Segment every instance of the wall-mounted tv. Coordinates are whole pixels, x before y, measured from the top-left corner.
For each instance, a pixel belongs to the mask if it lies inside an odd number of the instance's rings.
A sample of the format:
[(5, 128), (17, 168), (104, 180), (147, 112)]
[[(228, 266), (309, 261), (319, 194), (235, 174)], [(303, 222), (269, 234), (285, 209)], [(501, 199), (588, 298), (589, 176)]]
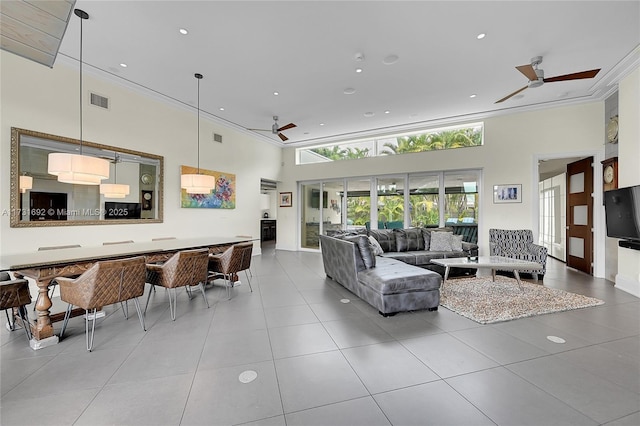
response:
[[(315, 189), (311, 189), (310, 203), (310, 207), (313, 208), (320, 208), (320, 191)], [(323, 191), (322, 194), (323, 199), (322, 200), (323, 204), (323, 208), (328, 208), (328, 195), (327, 191)]]
[(105, 202), (105, 210), (104, 219), (141, 219), (141, 203), (113, 202)]
[(637, 241), (640, 241), (640, 185), (638, 185), (604, 192), (606, 220), (607, 236), (615, 238)]

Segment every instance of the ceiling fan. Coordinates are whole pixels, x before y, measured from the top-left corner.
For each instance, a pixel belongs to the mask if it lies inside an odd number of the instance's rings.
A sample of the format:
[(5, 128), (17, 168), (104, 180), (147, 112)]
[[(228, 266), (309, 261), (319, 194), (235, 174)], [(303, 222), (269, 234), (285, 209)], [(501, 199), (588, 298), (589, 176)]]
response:
[(270, 132), (279, 136), (280, 139), (284, 142), (289, 139), (283, 134), (281, 132), (289, 129), (297, 127), (295, 124), (291, 123), (285, 125), (279, 128), (277, 121), (278, 121), (278, 116), (273, 116), (274, 123), (271, 129), (247, 129), (253, 131), (259, 131)]
[(531, 59), (531, 64), (514, 67), (529, 79), (529, 83), (525, 86), (497, 101), (494, 103), (500, 103), (510, 98), (528, 88), (534, 88), (542, 86), (545, 83), (592, 78), (596, 76), (601, 69), (596, 69), (574, 73), (548, 78), (544, 78), (544, 70), (538, 68), (538, 66), (542, 61), (542, 56), (538, 56)]

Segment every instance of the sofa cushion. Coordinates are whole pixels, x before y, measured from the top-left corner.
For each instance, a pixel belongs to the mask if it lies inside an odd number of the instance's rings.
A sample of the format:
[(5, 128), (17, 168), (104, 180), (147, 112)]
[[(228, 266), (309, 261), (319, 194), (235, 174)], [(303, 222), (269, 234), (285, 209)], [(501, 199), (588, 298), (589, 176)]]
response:
[(415, 265), (420, 267), (430, 264), (432, 259), (440, 259), (445, 258), (447, 254), (453, 252), (444, 252), (425, 250), (420, 251), (411, 252), (414, 256), (415, 260)]
[(429, 250), (432, 251), (446, 251), (444, 252), (452, 251), (451, 243), (452, 233), (450, 232), (433, 232), (431, 233)]
[(388, 252), (380, 255), (385, 258), (394, 259), (399, 260), (407, 264), (416, 265), (416, 259), (415, 252)]
[(378, 242), (373, 236), (368, 236), (374, 255), (377, 256), (381, 255), (385, 252), (384, 251)]
[(394, 231), (396, 238), (397, 251), (402, 252), (408, 251), (423, 250), (424, 248), (424, 239), (422, 235), (422, 230), (419, 228), (410, 228), (408, 229), (395, 229)]
[[(361, 256), (359, 260), (357, 255), (356, 257), (357, 269), (359, 272), (360, 270), (375, 267), (376, 263), (376, 260), (368, 238), (366, 235), (346, 235), (341, 238), (343, 239), (352, 242), (356, 245), (357, 249), (357, 253)], [(357, 264), (361, 261), (364, 266), (363, 269)]]
[(395, 260), (386, 258), (380, 258), (380, 267), (365, 270), (358, 273), (358, 281), (378, 293), (385, 295), (411, 292), (414, 291), (426, 291), (439, 289), (442, 279), (438, 273), (431, 271), (404, 264)]
[(374, 237), (378, 242), (382, 248), (384, 252), (394, 252), (398, 251), (397, 249), (396, 238), (393, 230), (383, 229), (373, 230), (375, 229), (369, 230), (369, 235)]
[(422, 228), (422, 233), (425, 247), (424, 250), (429, 250), (430, 248), (430, 241), (431, 233), (434, 232), (449, 232), (453, 233), (453, 228), (451, 227), (444, 227), (440, 228)]
[(451, 247), (452, 251), (461, 251), (463, 250), (462, 243), (463, 239), (463, 235), (452, 235), (451, 238)]

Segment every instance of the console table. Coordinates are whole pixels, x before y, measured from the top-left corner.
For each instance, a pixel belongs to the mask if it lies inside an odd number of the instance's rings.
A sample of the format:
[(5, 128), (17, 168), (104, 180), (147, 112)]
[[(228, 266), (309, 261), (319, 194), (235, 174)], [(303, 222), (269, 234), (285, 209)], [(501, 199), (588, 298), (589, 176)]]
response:
[(54, 334), (52, 322), (63, 320), (64, 313), (51, 314), (49, 310), (52, 304), (48, 294), (48, 287), (53, 279), (60, 276), (76, 276), (81, 274), (98, 261), (145, 255), (148, 263), (165, 261), (178, 251), (191, 249), (208, 248), (211, 253), (220, 253), (233, 244), (252, 241), (256, 240), (249, 236), (239, 236), (235, 237), (207, 237), (184, 239), (173, 239), (123, 244), (50, 250), (10, 255), (0, 257), (0, 271), (11, 271), (17, 279), (26, 277), (34, 279), (38, 287), (39, 296), (36, 305), (37, 319), (31, 326), (34, 341), (31, 346), (35, 349), (39, 348), (38, 342), (52, 337), (52, 344), (57, 342), (57, 338)]

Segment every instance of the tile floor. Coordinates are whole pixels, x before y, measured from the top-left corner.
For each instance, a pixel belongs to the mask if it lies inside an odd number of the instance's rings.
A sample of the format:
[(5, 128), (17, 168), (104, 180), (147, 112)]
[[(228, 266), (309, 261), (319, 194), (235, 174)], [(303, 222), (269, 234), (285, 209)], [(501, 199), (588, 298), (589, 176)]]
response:
[[(275, 251), (271, 248), (253, 259), (253, 294), (246, 283), (235, 289), (233, 300), (226, 300), (226, 290), (217, 286), (206, 289), (211, 308), (207, 309), (200, 294), (189, 301), (184, 291), (179, 293), (176, 322), (171, 321), (165, 291), (153, 294), (146, 318), (147, 332), (143, 332), (135, 315), (126, 321), (118, 308), (106, 308), (108, 315), (97, 326), (93, 353), (85, 351), (83, 319), (73, 318), (65, 338), (57, 346), (31, 351), (21, 330), (10, 334), (1, 322), (1, 425), (193, 425), (197, 424), (312, 425), (598, 425), (640, 425), (640, 299), (615, 289), (612, 284), (568, 269), (552, 259), (543, 284), (603, 299), (606, 303), (602, 306), (482, 326), (440, 307), (439, 311), (406, 313), (386, 318), (335, 283), (325, 278), (319, 253)], [(257, 372), (257, 379), (247, 384), (239, 382), (239, 375), (248, 369)], [(545, 338), (549, 335), (561, 336), (567, 343), (555, 344)], [(61, 310), (65, 305), (57, 301), (55, 308)]]

